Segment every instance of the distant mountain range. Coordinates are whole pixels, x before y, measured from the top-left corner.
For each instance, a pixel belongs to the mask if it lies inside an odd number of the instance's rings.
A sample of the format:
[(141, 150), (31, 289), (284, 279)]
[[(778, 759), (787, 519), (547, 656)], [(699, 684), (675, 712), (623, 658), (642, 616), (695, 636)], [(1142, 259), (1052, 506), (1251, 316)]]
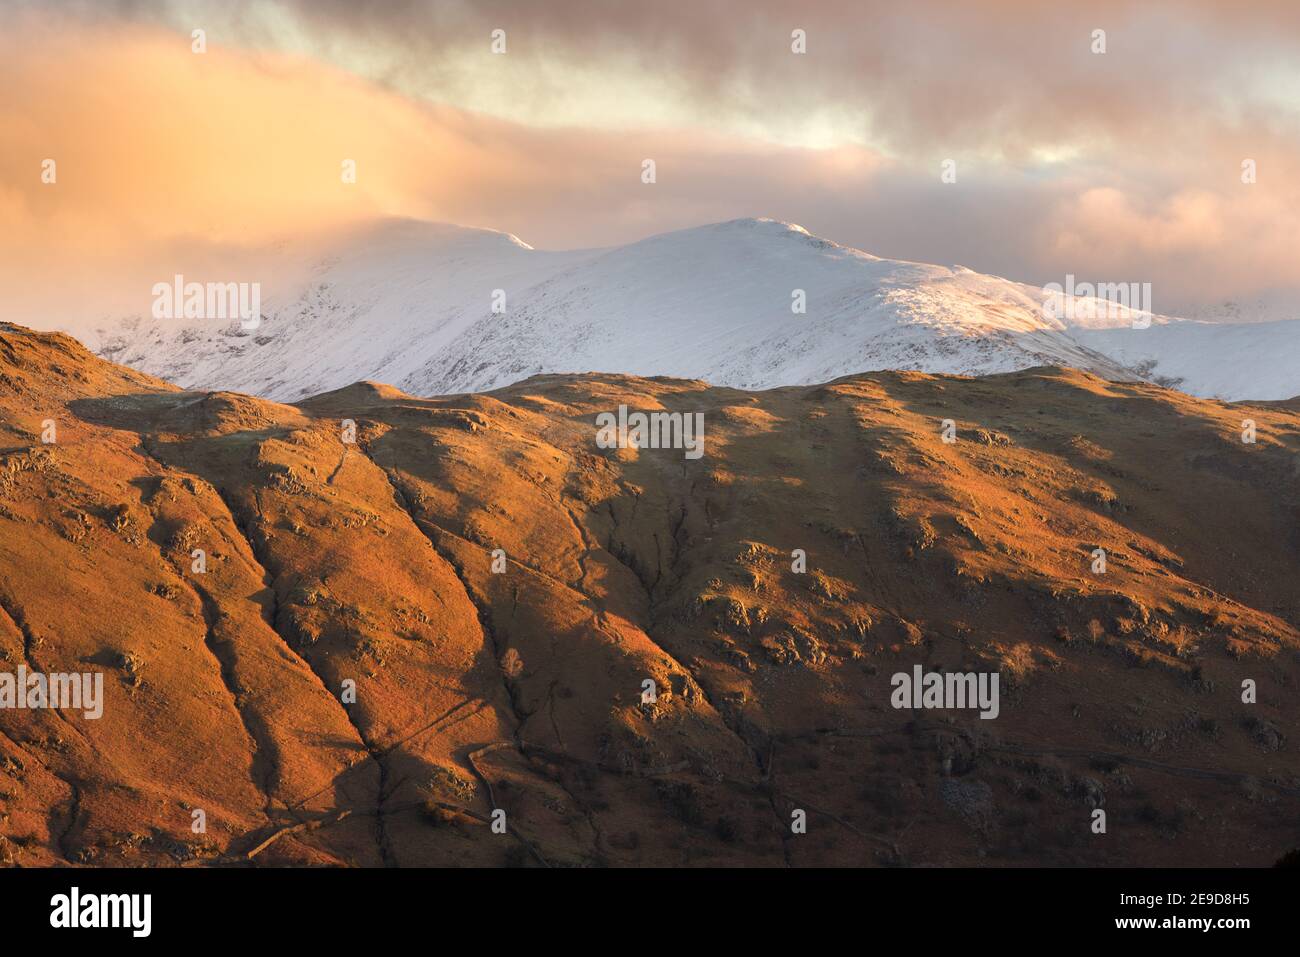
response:
[(1300, 394), (1300, 320), (1208, 322), (1124, 313), (1108, 319), (1053, 318), (1041, 288), (954, 267), (882, 259), (811, 235), (799, 226), (763, 219), (744, 219), (667, 233), (622, 246), (563, 252), (539, 251), (505, 233), (411, 220), (386, 220), (292, 249), (268, 251), (261, 276), (202, 276), (193, 280), (255, 280), (261, 284), (263, 321), (253, 330), (233, 321), (131, 317), (105, 323), (84, 338), (98, 354), (188, 387), (239, 390), (278, 400), (293, 400), (368, 379), (392, 383), (410, 394), (430, 395), (489, 390), (541, 373), (597, 372), (676, 376), (747, 389), (825, 382), (845, 374), (890, 369), (983, 376), (1046, 364), (1074, 366), (1113, 379), (1146, 379), (1201, 396), (1228, 399), (1280, 399)]

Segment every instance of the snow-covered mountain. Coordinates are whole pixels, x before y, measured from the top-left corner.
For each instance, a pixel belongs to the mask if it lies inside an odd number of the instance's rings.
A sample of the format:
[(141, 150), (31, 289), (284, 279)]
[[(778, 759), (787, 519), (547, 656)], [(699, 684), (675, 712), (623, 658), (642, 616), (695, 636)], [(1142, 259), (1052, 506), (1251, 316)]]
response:
[[(249, 331), (236, 322), (135, 317), (106, 323), (85, 338), (99, 354), (190, 387), (235, 390), (290, 401), (366, 379), (388, 382), (410, 393), (427, 395), (491, 389), (540, 373), (601, 371), (704, 379), (715, 384), (753, 389), (818, 382), (861, 371), (899, 369), (978, 375), (1044, 364), (1072, 365), (1113, 378), (1152, 377), (1196, 394), (1226, 398), (1284, 398), (1300, 393), (1300, 321), (1218, 324), (1154, 317), (1097, 320), (1052, 319), (1041, 289), (964, 269), (883, 259), (809, 235), (800, 227), (770, 220), (745, 219), (677, 231), (618, 247), (562, 252), (537, 251), (507, 233), (394, 219), (264, 257), (264, 275), (237, 278), (261, 283), (263, 321)], [(188, 281), (231, 281), (235, 276), (189, 276)]]

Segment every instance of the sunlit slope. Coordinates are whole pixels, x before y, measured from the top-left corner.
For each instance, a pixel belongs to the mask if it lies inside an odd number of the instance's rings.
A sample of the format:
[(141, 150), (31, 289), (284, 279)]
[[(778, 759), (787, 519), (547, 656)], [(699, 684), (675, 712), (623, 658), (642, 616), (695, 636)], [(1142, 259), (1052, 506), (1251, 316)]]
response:
[[(3, 668), (104, 673), (104, 715), (0, 708), (0, 855), (15, 864), (309, 863), (351, 865), (1269, 864), (1300, 843), (1297, 725), (1300, 413), (1291, 404), (1234, 406), (1058, 367), (975, 380), (889, 372), (751, 394), (683, 379), (543, 375), (491, 394), (419, 400), (388, 386), (360, 383), (290, 406), (230, 393), (187, 392), (97, 359), (70, 339), (0, 327), (0, 645)], [(619, 407), (703, 414), (704, 455), (689, 460), (680, 449), (600, 449), (595, 418)], [(1000, 674), (1000, 713), (892, 708), (891, 676), (922, 669)], [(1092, 833), (1095, 809), (1107, 812), (1106, 834)], [(807, 813), (807, 833), (791, 832), (796, 810)], [(1245, 418), (1255, 421), (1255, 443), (1240, 441)]]

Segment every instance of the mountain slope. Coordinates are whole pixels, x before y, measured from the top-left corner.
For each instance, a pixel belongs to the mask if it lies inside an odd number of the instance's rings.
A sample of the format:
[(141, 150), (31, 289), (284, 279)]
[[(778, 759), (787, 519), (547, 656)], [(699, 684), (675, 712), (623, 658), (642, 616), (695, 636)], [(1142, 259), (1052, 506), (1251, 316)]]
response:
[[(1133, 330), (1126, 316), (1106, 323), (1057, 321), (1044, 315), (1042, 290), (967, 270), (886, 260), (810, 236), (799, 227), (766, 220), (740, 220), (660, 235), (621, 247), (560, 253), (535, 251), (506, 234), (410, 221), (391, 221), (290, 252), (268, 253), (261, 279), (265, 320), (254, 332), (224, 321), (135, 319), (106, 325), (87, 339), (99, 354), (190, 387), (232, 389), (289, 401), (363, 379), (385, 381), (418, 396), (488, 390), (540, 373), (596, 371), (695, 378), (747, 390), (821, 382), (846, 374), (883, 368), (978, 375), (1051, 363), (1083, 368), (1111, 378), (1137, 377), (1136, 365), (1150, 375), (1177, 377), (1185, 391), (1229, 397), (1283, 398), (1300, 392), (1294, 323), (1218, 327), (1156, 318), (1153, 330)], [(1251, 367), (1225, 372), (1217, 360), (1225, 351), (1251, 355)], [(1177, 338), (1168, 371), (1161, 357), (1164, 342)], [(494, 295), (504, 295), (504, 312), (492, 312)], [(791, 310), (800, 289), (807, 312)]]
[[(425, 400), (363, 382), (290, 406), (230, 393), (191, 393), (95, 358), (73, 340), (3, 324), (0, 328), (0, 668), (105, 673), (104, 715), (0, 708), (0, 859), (17, 864), (257, 863), (366, 865), (1269, 864), (1300, 844), (1297, 684), (1300, 680), (1300, 607), (1293, 580), (1300, 549), (1300, 410), (1292, 403), (1233, 406), (1053, 367), (972, 380), (905, 373), (860, 374), (823, 385), (748, 393), (687, 380), (543, 375), (492, 393)], [(597, 446), (596, 417), (621, 405), (704, 415), (704, 453)], [(913, 670), (1000, 674), (1000, 713), (891, 707), (891, 676)], [(1239, 441), (1243, 417), (1257, 422), (1257, 443)], [(1107, 833), (1092, 833), (1094, 809), (1106, 810)], [(1258, 703), (1242, 703), (1244, 680), (1257, 683)], [(1097, 547), (1109, 554), (1104, 575), (1091, 570)], [(940, 440), (943, 419), (955, 422), (956, 443)], [(807, 813), (807, 833), (791, 832), (795, 811)], [(491, 829), (494, 809), (506, 811), (506, 832)]]

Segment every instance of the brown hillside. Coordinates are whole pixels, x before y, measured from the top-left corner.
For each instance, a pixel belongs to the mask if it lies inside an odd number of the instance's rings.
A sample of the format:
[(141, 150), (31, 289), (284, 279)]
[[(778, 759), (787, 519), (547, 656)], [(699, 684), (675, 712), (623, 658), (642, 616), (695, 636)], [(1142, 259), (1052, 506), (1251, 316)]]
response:
[[(0, 324), (0, 671), (103, 671), (105, 714), (0, 708), (0, 859), (10, 864), (650, 865), (1269, 864), (1300, 844), (1300, 630), (1300, 411), (1294, 403), (1230, 405), (1053, 367), (982, 379), (882, 373), (760, 393), (614, 375), (540, 376), (491, 394), (421, 399), (366, 382), (289, 407), (232, 393), (192, 393), (95, 358), (72, 339)], [(927, 671), (997, 671), (1001, 714), (892, 708), (890, 678), (921, 663)], [(704, 413), (705, 455), (689, 461), (679, 449), (598, 449), (595, 416), (619, 408)], [(1107, 551), (1106, 574), (1091, 572), (1093, 549)], [(1243, 680), (1257, 683), (1258, 704), (1242, 703)], [(508, 833), (493, 833), (493, 808), (505, 809)], [(957, 442), (941, 442), (942, 420), (955, 419)], [(807, 833), (791, 833), (794, 810), (807, 812)], [(1090, 830), (1096, 807), (1107, 812), (1106, 834)], [(1245, 418), (1256, 421), (1257, 442), (1240, 441)], [(644, 680), (654, 679), (658, 700), (641, 703)], [(194, 810), (206, 813), (206, 834), (191, 830)], [(806, 552), (806, 572), (792, 571), (793, 550)]]

